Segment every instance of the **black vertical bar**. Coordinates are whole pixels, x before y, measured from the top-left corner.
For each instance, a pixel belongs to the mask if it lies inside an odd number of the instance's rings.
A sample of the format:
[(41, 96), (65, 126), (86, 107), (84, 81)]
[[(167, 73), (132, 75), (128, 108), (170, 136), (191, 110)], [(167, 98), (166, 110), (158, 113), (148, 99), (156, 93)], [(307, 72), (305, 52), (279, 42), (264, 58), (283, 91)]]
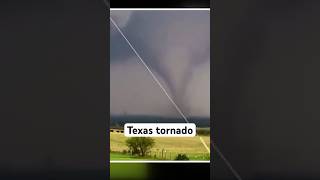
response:
[(66, 0), (44, 1), (39, 0), (25, 1), (17, 1), (0, 1), (0, 8), (0, 100), (0, 147), (0, 179), (97, 179), (106, 180), (106, 168), (107, 155), (106, 120), (108, 107), (107, 64), (107, 31), (106, 8), (101, 0)]

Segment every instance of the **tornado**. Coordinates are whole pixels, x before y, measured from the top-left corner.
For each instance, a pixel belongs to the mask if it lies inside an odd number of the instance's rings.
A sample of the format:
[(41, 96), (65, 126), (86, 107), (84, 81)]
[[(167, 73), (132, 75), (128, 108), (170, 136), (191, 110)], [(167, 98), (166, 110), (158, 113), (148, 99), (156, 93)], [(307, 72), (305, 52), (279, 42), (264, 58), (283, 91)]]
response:
[[(203, 67), (203, 64), (208, 64), (210, 57), (210, 11), (111, 11), (111, 18), (115, 17), (115, 21), (122, 23), (120, 27), (144, 60), (157, 75), (161, 76), (170, 92), (172, 98), (176, 103), (182, 109), (184, 113), (189, 114), (190, 101), (186, 93), (191, 79), (195, 79), (197, 75), (195, 72), (199, 67)], [(119, 61), (126, 61), (131, 58), (134, 54), (121, 38), (118, 33), (114, 33), (115, 29), (110, 23), (112, 33), (111, 38), (111, 56)]]

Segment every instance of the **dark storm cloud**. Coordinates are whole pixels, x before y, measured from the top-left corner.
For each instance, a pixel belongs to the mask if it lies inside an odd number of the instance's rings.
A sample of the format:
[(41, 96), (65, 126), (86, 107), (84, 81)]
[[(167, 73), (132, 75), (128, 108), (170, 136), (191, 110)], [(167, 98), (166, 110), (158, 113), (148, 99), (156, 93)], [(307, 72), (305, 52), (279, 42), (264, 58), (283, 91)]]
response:
[[(111, 15), (132, 43), (141, 56), (162, 81), (166, 86), (174, 100), (182, 107), (185, 112), (190, 113), (208, 116), (209, 103), (198, 103), (197, 109), (201, 109), (198, 114), (194, 109), (190, 99), (196, 100), (190, 90), (192, 86), (190, 83), (200, 86), (192, 89), (198, 93), (197, 99), (205, 100), (209, 98), (209, 78), (210, 70), (204, 66), (209, 63), (209, 36), (210, 32), (209, 15), (209, 11), (112, 11)], [(113, 64), (128, 66), (128, 61), (133, 61), (137, 64), (140, 64), (126, 42), (111, 24), (111, 74)], [(157, 86), (150, 80), (143, 85), (143, 89), (151, 89), (147, 86)], [(120, 95), (110, 94), (113, 99), (117, 98), (114, 103), (119, 105)], [(113, 78), (121, 79), (122, 74), (118, 74)], [(165, 98), (160, 92), (153, 95)], [(137, 71), (131, 63), (131, 69), (127, 71)], [(206, 74), (207, 78), (198, 79), (195, 77), (206, 77), (200, 74)], [(207, 79), (205, 83), (200, 83), (203, 79)], [(129, 111), (129, 108), (123, 108)]]

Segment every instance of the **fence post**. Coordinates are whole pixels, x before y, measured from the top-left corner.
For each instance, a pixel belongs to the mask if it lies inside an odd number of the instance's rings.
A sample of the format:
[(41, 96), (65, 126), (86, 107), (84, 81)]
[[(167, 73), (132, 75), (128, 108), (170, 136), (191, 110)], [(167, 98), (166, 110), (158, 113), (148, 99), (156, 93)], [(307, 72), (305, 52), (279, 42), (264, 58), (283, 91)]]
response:
[(161, 156), (162, 160), (163, 159), (163, 155), (164, 149), (162, 149)]

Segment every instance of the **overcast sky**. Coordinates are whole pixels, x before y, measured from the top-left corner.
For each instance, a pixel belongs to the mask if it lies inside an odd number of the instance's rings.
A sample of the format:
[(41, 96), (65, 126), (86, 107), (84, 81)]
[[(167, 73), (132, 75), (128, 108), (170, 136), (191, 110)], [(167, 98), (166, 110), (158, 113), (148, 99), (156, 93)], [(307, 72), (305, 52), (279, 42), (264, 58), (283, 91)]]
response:
[[(209, 20), (210, 16), (209, 11), (202, 11), (111, 11), (111, 16), (122, 30), (127, 37), (169, 93), (170, 95), (186, 115), (191, 116), (210, 116), (210, 24)], [(111, 32), (111, 40), (110, 89), (110, 95), (111, 101), (110, 108), (111, 114), (128, 114), (174, 116), (179, 116), (176, 110), (165, 95), (158, 86), (125, 41), (117, 31), (111, 22), (110, 24)]]

